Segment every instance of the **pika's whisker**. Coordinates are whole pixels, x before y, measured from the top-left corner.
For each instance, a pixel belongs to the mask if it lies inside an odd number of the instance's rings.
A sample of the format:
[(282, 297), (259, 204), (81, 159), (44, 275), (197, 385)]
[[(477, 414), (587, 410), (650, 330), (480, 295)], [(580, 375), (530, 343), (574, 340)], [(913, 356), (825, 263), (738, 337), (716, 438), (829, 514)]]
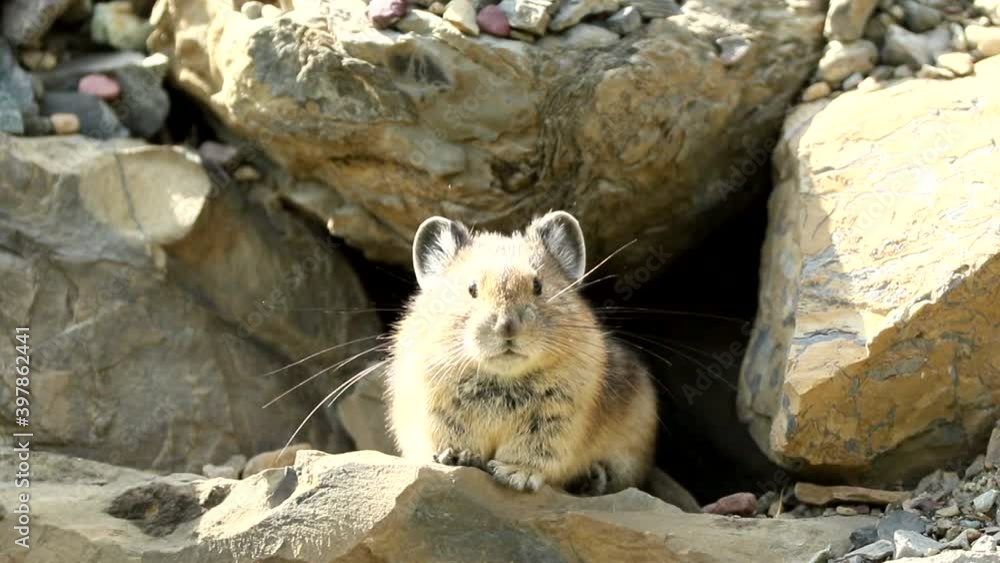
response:
[(382, 344), (371, 348), (335, 364), (322, 370), (300, 382), (265, 404), (262, 408), (266, 408), (273, 404), (282, 398), (311, 381), (320, 375), (332, 371), (336, 371), (351, 362), (365, 355), (374, 351), (381, 351), (386, 350), (388, 345)]
[(596, 265), (581, 276), (575, 281), (571, 283), (548, 299), (548, 302), (550, 302), (579, 284), (589, 275), (616, 255), (634, 243), (638, 241), (638, 239), (633, 239), (633, 240), (625, 244), (610, 254)]
[(260, 377), (266, 377), (288, 369), (301, 364), (313, 358), (336, 349), (373, 339), (386, 336), (384, 332), (376, 335), (360, 338), (336, 345), (314, 353), (285, 366), (259, 376)]

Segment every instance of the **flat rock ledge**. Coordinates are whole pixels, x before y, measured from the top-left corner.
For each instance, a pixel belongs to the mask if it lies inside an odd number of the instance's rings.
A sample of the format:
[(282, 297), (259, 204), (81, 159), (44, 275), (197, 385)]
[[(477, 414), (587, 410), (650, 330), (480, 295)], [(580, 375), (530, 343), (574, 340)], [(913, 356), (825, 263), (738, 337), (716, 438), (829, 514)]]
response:
[[(335, 455), (309, 450), (299, 452), (293, 467), (265, 471), (242, 481), (183, 474), (163, 476), (40, 451), (33, 455), (31, 497), (32, 547), (11, 560), (35, 562), (66, 561), (66, 553), (80, 563), (154, 562), (161, 563), (287, 562), (504, 561), (655, 561), (712, 563), (758, 561), (805, 561), (829, 545), (838, 553), (846, 552), (850, 532), (874, 521), (866, 516), (799, 520), (737, 519), (705, 514), (690, 514), (634, 489), (599, 498), (578, 498), (547, 488), (535, 494), (514, 493), (500, 487), (480, 470), (418, 464), (372, 451)], [(1, 542), (12, 545), (13, 487), (6, 481), (0, 486)], [(12, 462), (10, 448), (0, 451), (0, 462)]]

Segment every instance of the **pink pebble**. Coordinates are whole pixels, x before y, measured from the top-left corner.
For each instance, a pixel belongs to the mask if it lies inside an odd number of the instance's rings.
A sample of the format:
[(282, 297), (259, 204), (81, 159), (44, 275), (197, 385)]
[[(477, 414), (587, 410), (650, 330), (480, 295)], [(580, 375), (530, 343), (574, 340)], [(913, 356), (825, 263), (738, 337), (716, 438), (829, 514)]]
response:
[(81, 78), (78, 84), (78, 91), (81, 93), (91, 95), (107, 101), (118, 98), (121, 92), (119, 84), (113, 79), (105, 75), (97, 74), (90, 74)]
[(371, 0), (367, 8), (367, 16), (374, 27), (378, 29), (382, 29), (390, 26), (406, 16), (409, 8), (408, 0)]
[(494, 5), (488, 5), (481, 10), (477, 16), (477, 23), (482, 31), (498, 37), (509, 37), (511, 29), (506, 16), (498, 6)]
[(703, 507), (703, 511), (707, 513), (725, 515), (736, 515), (750, 517), (756, 514), (757, 502), (756, 496), (751, 493), (737, 493), (721, 498), (716, 502)]

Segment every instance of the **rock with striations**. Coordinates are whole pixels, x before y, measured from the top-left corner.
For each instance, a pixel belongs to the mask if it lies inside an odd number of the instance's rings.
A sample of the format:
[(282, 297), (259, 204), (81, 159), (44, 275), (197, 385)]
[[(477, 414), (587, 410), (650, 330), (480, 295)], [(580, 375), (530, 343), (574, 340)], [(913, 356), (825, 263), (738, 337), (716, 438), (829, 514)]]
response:
[[(365, 349), (358, 344), (331, 351), (316, 360), (269, 377), (262, 375), (332, 345), (379, 333), (382, 327), (372, 313), (321, 316), (304, 308), (357, 308), (367, 301), (359, 282), (338, 249), (324, 244), (284, 211), (251, 205), (241, 192), (209, 177), (192, 153), (164, 146), (147, 146), (135, 140), (100, 141), (79, 136), (20, 138), (0, 135), (0, 161), (6, 163), (0, 188), (0, 280), (0, 329), (12, 334), (17, 326), (31, 326), (32, 396), (44, 415), (32, 419), (33, 448), (65, 452), (132, 466), (171, 471), (200, 471), (204, 464), (218, 464), (239, 453), (251, 453), (282, 446), (309, 411), (344, 376), (336, 372), (264, 409), (260, 408), (306, 376)], [(305, 426), (300, 438), (330, 450), (346, 447), (346, 438), (332, 413), (322, 413)], [(0, 412), (0, 429), (9, 435), (16, 428), (12, 410)], [(0, 379), (0, 397), (13, 397), (13, 378)], [(14, 348), (1, 347), (0, 365), (13, 365)]]
[[(233, 9), (193, 0), (163, 0), (163, 14), (150, 45), (170, 56), (172, 81), (301, 180), (284, 188), (284, 198), (326, 224), (370, 258), (409, 266), (411, 238), (423, 217), (445, 214), (481, 228), (508, 229), (549, 208), (568, 208), (584, 223), (591, 266), (633, 239), (641, 241), (621, 251), (610, 268), (644, 264), (651, 251), (674, 254), (698, 241), (705, 231), (741, 207), (765, 175), (761, 167), (785, 110), (815, 66), (821, 46), (824, 12), (786, 11), (783, 0), (719, 0), (708, 6), (692, 5), (676, 17), (652, 19), (641, 32), (618, 38), (612, 48), (567, 50), (561, 42), (545, 45), (444, 33), (437, 25), (401, 34), (391, 29), (373, 34), (362, 0), (342, 0), (327, 18), (323, 1), (296, 1), (296, 9), (273, 21), (250, 21)], [(705, 54), (717, 52), (716, 38), (734, 35), (752, 38), (751, 52), (732, 68)], [(610, 212), (621, 220), (607, 221)]]
[(978, 62), (974, 76), (947, 81), (912, 80), (871, 92), (850, 92), (828, 102), (799, 107), (789, 115), (774, 158), (777, 184), (769, 206), (770, 224), (763, 252), (761, 305), (740, 377), (739, 410), (761, 448), (773, 459), (804, 474), (836, 475), (880, 485), (916, 478), (983, 447), (1000, 405), (1000, 363), (1000, 198), (995, 187), (995, 133), (1000, 127), (1000, 100), (991, 94), (1000, 78), (1000, 58)]
[[(850, 531), (872, 520), (866, 517), (789, 520), (744, 520), (737, 523), (723, 516), (685, 513), (636, 489), (597, 498), (572, 497), (549, 488), (531, 494), (515, 493), (500, 486), (479, 469), (416, 464), (372, 451), (335, 455), (299, 450), (292, 467), (262, 472), (239, 481), (180, 474), (161, 476), (43, 452), (33, 453), (31, 556), (39, 561), (65, 560), (65, 553), (99, 553), (100, 563), (121, 563), (152, 559), (160, 563), (229, 563), (256, 561), (355, 563), (361, 561), (444, 563), (474, 561), (482, 563), (584, 561), (743, 563), (750, 561), (803, 561), (828, 545), (836, 554), (845, 552)], [(11, 512), (15, 489), (11, 481), (0, 482), (0, 504)], [(0, 540), (10, 546), (17, 532), (9, 524), (0, 528)], [(0, 453), (5, 466), (12, 461), (11, 453)]]

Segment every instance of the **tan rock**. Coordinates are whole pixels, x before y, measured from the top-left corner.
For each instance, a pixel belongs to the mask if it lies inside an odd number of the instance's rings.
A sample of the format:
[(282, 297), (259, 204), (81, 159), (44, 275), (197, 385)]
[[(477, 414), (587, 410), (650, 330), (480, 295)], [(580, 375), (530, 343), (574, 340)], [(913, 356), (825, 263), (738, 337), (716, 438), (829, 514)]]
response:
[(278, 449), (260, 453), (252, 457), (246, 464), (242, 471), (242, 477), (246, 478), (266, 470), (283, 468), (293, 464), (298, 451), (314, 450), (309, 443), (301, 443), (289, 446), (287, 449)]
[(811, 102), (828, 96), (831, 92), (830, 86), (825, 82), (820, 81), (812, 84), (803, 91), (802, 96), (802, 102)]
[(443, 19), (451, 23), (465, 34), (475, 36), (479, 36), (479, 27), (476, 20), (477, 15), (475, 6), (473, 0), (451, 0), (443, 14)]
[(563, 31), (579, 23), (585, 18), (591, 15), (603, 13), (608, 14), (615, 12), (619, 7), (622, 0), (564, 0), (559, 6), (547, 28), (552, 31)]
[(984, 461), (984, 467), (988, 469), (996, 469), (1000, 468), (1000, 425), (997, 425), (992, 431)]
[(60, 135), (69, 135), (78, 133), (80, 130), (80, 121), (77, 115), (70, 113), (54, 113), (49, 118), (52, 124), (52, 129), (55, 134)]
[(822, 506), (835, 502), (847, 502), (886, 505), (901, 502), (911, 497), (912, 493), (908, 491), (894, 491), (882, 490), (851, 486), (822, 486), (804, 482), (798, 482), (794, 488), (794, 494), (799, 501), (811, 505)]
[[(622, 251), (608, 268), (643, 265), (652, 249), (669, 256), (691, 246), (721, 215), (741, 208), (758, 185), (741, 170), (757, 170), (760, 154), (766, 156), (786, 108), (814, 68), (822, 37), (823, 10), (787, 10), (784, 0), (721, 0), (710, 5), (690, 4), (682, 14), (650, 20), (640, 32), (617, 39), (603, 32), (597, 44), (622, 46), (601, 51), (573, 48), (573, 41), (545, 46), (482, 36), (473, 41), (432, 13), (416, 9), (395, 25), (402, 33), (373, 34), (365, 15), (365, 0), (338, 0), (334, 11), (328, 2), (304, 1), (278, 20), (250, 20), (221, 3), (196, 0), (165, 0), (152, 48), (171, 57), (171, 80), (215, 114), (221, 121), (289, 171), (296, 181), (281, 185), (281, 196), (325, 225), (332, 218), (337, 234), (372, 259), (409, 265), (412, 236), (423, 217), (445, 214), (481, 228), (507, 229), (548, 208), (570, 208), (586, 228), (591, 266), (633, 239), (641, 240)], [(725, 34), (753, 38), (753, 47), (737, 66), (727, 68), (706, 53), (717, 52), (713, 28), (726, 19)], [(780, 47), (794, 45), (797, 56), (789, 57)], [(609, 211), (622, 220), (607, 222)], [(673, 4), (654, 0), (642, 5)]]
[(979, 50), (984, 56), (989, 57), (1000, 54), (1000, 28), (972, 25), (965, 28), (965, 31), (967, 40), (970, 46)]
[(998, 163), (994, 136), (1000, 125), (1000, 101), (993, 93), (1000, 78), (1000, 59), (987, 59), (976, 65), (976, 76), (946, 81), (906, 81), (872, 92), (850, 92), (829, 103), (800, 106), (789, 115), (774, 158), (777, 184), (770, 203), (770, 224), (763, 255), (760, 309), (740, 378), (739, 410), (761, 448), (774, 460), (797, 470), (865, 479), (874, 485), (918, 476), (983, 444), (1000, 403), (1000, 265), (1000, 201), (995, 180)]
[(506, 16), (511, 27), (538, 36), (544, 35), (554, 13), (560, 7), (560, 1), (554, 0), (502, 0), (498, 5), (500, 9)]
[(965, 76), (971, 74), (974, 69), (974, 61), (971, 55), (964, 53), (955, 52), (940, 55), (937, 59), (937, 65), (949, 70), (958, 76)]
[[(597, 498), (575, 498), (547, 487), (534, 494), (515, 493), (500, 486), (481, 470), (417, 464), (369, 451), (335, 456), (300, 450), (292, 467), (282, 471), (266, 471), (238, 481), (183, 475), (160, 476), (41, 452), (33, 455), (31, 560), (60, 561), (69, 553), (95, 553), (101, 563), (124, 563), (150, 559), (162, 563), (230, 563), (256, 561), (356, 563), (360, 562), (421, 563), (553, 561), (719, 563), (804, 561), (827, 546), (837, 555), (848, 550), (850, 532), (875, 520), (866, 516), (792, 520), (746, 519), (736, 522), (723, 516), (685, 513), (635, 489)], [(9, 508), (15, 489), (11, 479), (0, 481), (0, 501)], [(0, 526), (0, 541), (11, 546), (16, 533), (11, 525)], [(0, 451), (0, 462), (9, 467), (11, 452)]]

